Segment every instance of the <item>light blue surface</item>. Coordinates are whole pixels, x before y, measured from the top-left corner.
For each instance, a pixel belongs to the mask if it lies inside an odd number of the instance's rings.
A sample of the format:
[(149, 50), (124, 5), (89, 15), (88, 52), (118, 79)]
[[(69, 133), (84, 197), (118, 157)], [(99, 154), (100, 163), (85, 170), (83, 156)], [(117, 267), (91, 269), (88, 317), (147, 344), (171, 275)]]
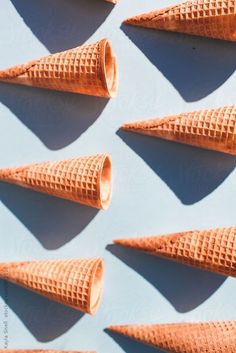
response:
[[(118, 98), (109, 101), (97, 98), (0, 84), (0, 167), (13, 166), (32, 162), (58, 159), (107, 151), (111, 154), (114, 165), (114, 188), (112, 204), (108, 211), (101, 212), (69, 202), (49, 197), (6, 184), (0, 183), (0, 255), (1, 261), (102, 256), (106, 263), (104, 296), (96, 317), (88, 316), (49, 301), (16, 286), (0, 284), (0, 348), (4, 348), (4, 309), (7, 316), (9, 348), (41, 348), (95, 350), (101, 353), (153, 353), (157, 351), (117, 336), (112, 337), (103, 331), (109, 324), (134, 323), (175, 322), (194, 320), (235, 319), (235, 302), (236, 280), (189, 268), (111, 245), (113, 238), (166, 233), (184, 230), (234, 225), (236, 193), (235, 172), (236, 158), (230, 156), (125, 133), (117, 132), (121, 123), (199, 109), (235, 103), (236, 44), (121, 26), (122, 20), (130, 16), (171, 4), (171, 0), (162, 1), (122, 0), (115, 7), (100, 0), (0, 0), (0, 68), (20, 63), (49, 53), (79, 45), (86, 41), (93, 42), (103, 37), (109, 37), (118, 58), (120, 83)], [(3, 305), (7, 296), (8, 308)]]

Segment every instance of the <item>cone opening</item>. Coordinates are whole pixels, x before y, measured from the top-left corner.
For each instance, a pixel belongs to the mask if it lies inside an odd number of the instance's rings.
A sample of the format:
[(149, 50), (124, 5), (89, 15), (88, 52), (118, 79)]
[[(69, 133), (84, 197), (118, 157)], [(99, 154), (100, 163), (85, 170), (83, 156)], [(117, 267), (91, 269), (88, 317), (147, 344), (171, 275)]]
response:
[(107, 90), (110, 97), (114, 97), (116, 96), (118, 83), (117, 82), (117, 63), (116, 58), (113, 54), (112, 49), (110, 42), (106, 39), (104, 46), (104, 56), (105, 54), (104, 63), (104, 69), (106, 85)]
[(100, 185), (100, 194), (101, 206), (103, 209), (107, 209), (109, 205), (111, 200), (112, 188), (112, 163), (110, 157), (106, 155), (101, 168)]
[(89, 306), (88, 310), (91, 315), (95, 314), (99, 306), (102, 294), (103, 286), (103, 279), (104, 267), (103, 260), (99, 259), (95, 264), (94, 267), (90, 286), (91, 290), (90, 291)]

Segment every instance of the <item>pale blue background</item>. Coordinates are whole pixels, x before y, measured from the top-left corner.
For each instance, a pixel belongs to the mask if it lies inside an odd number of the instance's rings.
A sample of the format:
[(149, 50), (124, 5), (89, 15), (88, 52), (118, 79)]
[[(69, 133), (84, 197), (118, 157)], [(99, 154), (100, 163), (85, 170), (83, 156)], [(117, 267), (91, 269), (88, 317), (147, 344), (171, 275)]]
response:
[[(121, 26), (122, 20), (132, 15), (171, 4), (171, 0), (154, 1), (134, 0), (120, 0), (116, 7), (99, 0), (0, 0), (0, 68), (26, 61), (43, 55), (107, 37), (111, 40), (118, 57), (120, 86), (118, 97), (109, 101), (99, 98), (0, 84), (0, 166), (12, 166), (32, 162), (59, 159), (108, 151), (114, 161), (114, 190), (112, 204), (108, 211), (103, 212), (1, 183), (0, 188), (0, 261), (35, 259), (103, 256), (106, 262), (105, 287), (101, 306), (95, 318), (88, 316), (49, 301), (12, 285), (8, 286), (8, 302), (9, 348), (42, 348), (95, 350), (101, 353), (152, 353), (157, 351), (117, 336), (112, 337), (103, 331), (109, 324), (168, 322), (194, 320), (235, 319), (235, 302), (236, 280), (196, 270), (111, 245), (113, 238), (166, 233), (190, 229), (235, 225), (236, 180), (235, 157), (116, 131), (123, 122), (235, 103), (236, 63), (236, 44)], [(1, 281), (0, 288), (0, 319), (3, 314), (6, 291)], [(0, 325), (0, 348), (4, 348), (2, 319)]]

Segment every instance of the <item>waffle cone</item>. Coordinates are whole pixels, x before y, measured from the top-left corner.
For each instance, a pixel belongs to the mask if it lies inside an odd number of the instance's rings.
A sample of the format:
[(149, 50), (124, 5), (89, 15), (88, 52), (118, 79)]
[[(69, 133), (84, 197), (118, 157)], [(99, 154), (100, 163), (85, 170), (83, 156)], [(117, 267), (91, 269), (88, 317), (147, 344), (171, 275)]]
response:
[(31, 349), (0, 349), (0, 353), (95, 353), (97, 352), (79, 351), (72, 351), (66, 350), (68, 351), (62, 350), (49, 350)]
[(0, 70), (0, 80), (9, 83), (13, 83), (55, 90), (72, 92), (104, 97), (115, 97), (117, 89), (117, 68), (116, 59), (112, 51), (110, 42), (106, 39), (102, 39), (94, 44), (84, 45), (79, 47), (54, 54), (44, 57), (38, 60), (31, 61), (25, 64), (16, 66), (5, 70)]
[(86, 313), (95, 314), (99, 306), (102, 292), (103, 282), (103, 261), (100, 259), (77, 259), (73, 260), (56, 260), (34, 261), (7, 263), (0, 264), (0, 278), (21, 286), (57, 302), (74, 308)]
[(159, 118), (150, 120), (125, 124), (121, 127), (125, 130), (131, 131), (142, 134), (177, 142), (194, 146), (218, 151), (231, 154), (236, 155), (236, 106), (228, 106), (215, 109), (198, 111), (171, 116), (160, 119)]
[(200, 36), (232, 41), (236, 41), (236, 11), (235, 0), (230, 1), (226, 0), (219, 1), (217, 0), (192, 0), (194, 1), (189, 1), (173, 6), (132, 17), (126, 20), (125, 23), (137, 26), (183, 33)]
[(128, 239), (115, 240), (115, 243), (121, 245), (146, 252), (151, 254), (187, 265), (210, 271), (229, 276), (236, 277), (236, 227), (232, 227), (230, 228), (221, 228), (199, 231), (192, 231), (159, 236), (148, 237)]
[(145, 325), (134, 325), (112, 326), (108, 328), (109, 330), (129, 337), (143, 343), (170, 353), (235, 353), (236, 341), (236, 321), (215, 321), (217, 322), (192, 323)]
[(111, 191), (112, 187), (111, 172), (111, 161), (109, 155), (94, 155), (96, 156), (81, 157), (64, 161), (48, 162), (29, 165), (16, 168), (0, 169), (0, 181), (4, 181), (22, 186), (37, 191), (84, 204), (93, 207), (107, 209), (111, 200)]

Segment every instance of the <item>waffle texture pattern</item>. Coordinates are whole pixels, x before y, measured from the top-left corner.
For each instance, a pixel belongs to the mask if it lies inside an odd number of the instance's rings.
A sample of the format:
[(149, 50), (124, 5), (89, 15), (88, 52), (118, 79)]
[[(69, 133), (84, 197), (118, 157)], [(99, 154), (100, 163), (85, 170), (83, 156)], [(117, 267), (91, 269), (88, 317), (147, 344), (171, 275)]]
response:
[(125, 246), (144, 251), (157, 256), (185, 264), (221, 274), (236, 277), (236, 227), (230, 227), (228, 228), (219, 228), (208, 230), (185, 232), (159, 236), (138, 238), (116, 240), (115, 243)]
[(195, 0), (182, 3), (175, 6), (171, 6), (163, 9), (154, 11), (130, 18), (124, 23), (145, 27), (157, 29), (184, 33), (188, 34), (232, 41), (236, 41), (236, 4), (235, 0)]
[[(11, 83), (16, 83), (55, 90), (66, 91), (104, 97), (110, 97), (114, 95), (113, 89), (116, 84), (116, 60), (111, 50), (108, 53), (109, 57), (106, 57), (106, 51), (108, 47), (111, 48), (109, 41), (106, 38), (93, 44), (84, 45), (76, 48), (57, 53), (20, 65), (4, 70), (0, 70), (0, 80)], [(107, 65), (110, 65), (111, 69), (108, 74), (106, 70)], [(108, 82), (111, 82), (111, 87), (108, 87)]]
[(168, 140), (191, 145), (199, 147), (236, 155), (236, 106), (228, 106), (215, 109), (198, 111), (171, 116), (164, 118), (130, 123), (123, 125), (123, 129)]
[(235, 353), (236, 341), (236, 321), (217, 321), (215, 322), (170, 324), (148, 325), (134, 325), (112, 326), (109, 329), (114, 332), (127, 336), (131, 338), (169, 353)]
[[(98, 208), (106, 208), (110, 201), (108, 196), (107, 202), (103, 202), (102, 177), (106, 162), (110, 160), (108, 156), (104, 154), (85, 157), (81, 157), (63, 161), (49, 162), (35, 164), (14, 168), (0, 170), (0, 180), (15, 184), (41, 192), (80, 203)], [(109, 175), (111, 166), (109, 161), (107, 166), (108, 172), (107, 183), (109, 191), (111, 181)]]
[(101, 274), (103, 269), (103, 264), (101, 259), (75, 259), (71, 260), (56, 260), (34, 261), (7, 263), (0, 264), (0, 278), (4, 279), (33, 291), (50, 299), (82, 311), (88, 313), (93, 314), (97, 309), (92, 308), (91, 295), (95, 281), (94, 280), (98, 273)]

